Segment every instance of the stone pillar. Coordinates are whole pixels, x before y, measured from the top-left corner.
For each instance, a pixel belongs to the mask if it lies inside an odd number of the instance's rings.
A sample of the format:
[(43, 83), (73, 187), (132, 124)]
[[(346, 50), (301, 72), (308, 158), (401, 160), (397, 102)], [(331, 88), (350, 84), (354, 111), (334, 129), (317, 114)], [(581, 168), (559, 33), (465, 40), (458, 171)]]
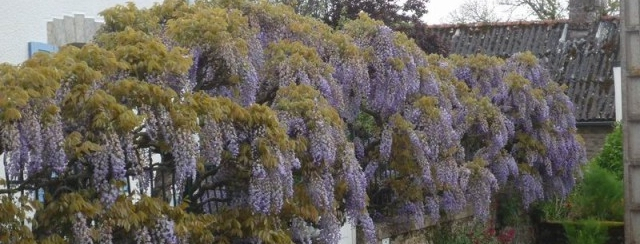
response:
[(605, 5), (605, 0), (569, 0), (569, 18), (572, 23), (589, 23), (598, 20)]
[(602, 11), (605, 5), (605, 0), (569, 0), (569, 22), (570, 20), (569, 29), (570, 32), (569, 35), (570, 38), (579, 38), (583, 37), (587, 35), (591, 27), (595, 22), (599, 20)]
[(640, 2), (637, 0), (621, 0), (621, 13), (620, 42), (622, 90), (623, 149), (624, 167), (625, 211), (625, 243), (630, 244), (635, 244), (640, 243), (640, 47)]

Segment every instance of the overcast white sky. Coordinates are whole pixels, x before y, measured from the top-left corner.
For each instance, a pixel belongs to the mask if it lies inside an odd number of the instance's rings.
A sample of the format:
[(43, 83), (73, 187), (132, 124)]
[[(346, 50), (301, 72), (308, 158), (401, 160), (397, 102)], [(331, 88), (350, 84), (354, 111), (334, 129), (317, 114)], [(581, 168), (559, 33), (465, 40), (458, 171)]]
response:
[(459, 7), (465, 0), (431, 0), (428, 4), (428, 9), (429, 11), (424, 18), (425, 22), (428, 24), (434, 24), (443, 23), (445, 17), (446, 17), (453, 11)]
[[(447, 18), (449, 14), (461, 6), (466, 0), (430, 0), (428, 4), (428, 12), (423, 19), (427, 24), (440, 24), (447, 23)], [(497, 5), (495, 0), (486, 0), (488, 4), (492, 4), (495, 8), (496, 13), (503, 19), (512, 19), (510, 20), (520, 19), (524, 18), (525, 14), (521, 11), (510, 12), (507, 7)]]

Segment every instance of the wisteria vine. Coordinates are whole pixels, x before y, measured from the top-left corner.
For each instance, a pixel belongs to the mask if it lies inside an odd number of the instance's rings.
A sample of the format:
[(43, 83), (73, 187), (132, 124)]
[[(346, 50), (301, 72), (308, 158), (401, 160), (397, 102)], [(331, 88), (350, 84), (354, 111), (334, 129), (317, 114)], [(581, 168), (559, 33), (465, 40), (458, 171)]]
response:
[[(487, 220), (494, 194), (511, 186), (520, 194), (524, 208), (545, 197), (567, 195), (586, 156), (576, 131), (573, 104), (532, 55), (524, 52), (505, 60), (479, 55), (469, 57), (425, 55), (409, 38), (364, 15), (335, 30), (311, 18), (295, 15), (291, 9), (282, 5), (236, 1), (201, 2), (189, 7), (184, 1), (166, 1), (149, 9), (137, 9), (133, 3), (104, 11), (105, 24), (95, 42), (81, 48), (66, 47), (54, 55), (39, 54), (20, 66), (0, 65), (0, 142), (10, 179), (23, 181), (24, 189), (65, 186), (67, 190), (47, 192), (43, 216), (61, 211), (72, 214), (66, 223), (72, 227), (68, 237), (80, 242), (109, 242), (127, 238), (142, 243), (178, 243), (196, 241), (338, 243), (341, 225), (348, 222), (361, 228), (368, 243), (376, 240), (375, 220), (422, 226), (427, 218), (433, 221), (471, 209), (479, 222)], [(88, 200), (83, 206), (55, 205), (70, 196)], [(167, 193), (177, 195), (163, 205), (143, 196), (161, 197)], [(126, 186), (137, 190), (130, 194), (122, 187)], [(57, 229), (53, 223), (38, 227)], [(98, 237), (88, 236), (91, 231), (102, 234)]]

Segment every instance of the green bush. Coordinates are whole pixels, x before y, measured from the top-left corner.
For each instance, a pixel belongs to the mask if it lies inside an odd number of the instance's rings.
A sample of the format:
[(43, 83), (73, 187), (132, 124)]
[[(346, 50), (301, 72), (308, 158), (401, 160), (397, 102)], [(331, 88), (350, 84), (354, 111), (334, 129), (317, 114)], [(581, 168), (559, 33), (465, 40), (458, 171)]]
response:
[(624, 195), (623, 182), (612, 172), (603, 168), (598, 164), (592, 162), (586, 167), (583, 180), (577, 188), (575, 194), (571, 195), (570, 202), (572, 206), (570, 215), (576, 219), (588, 219), (593, 218), (601, 220), (613, 220), (622, 221), (624, 214)]
[(583, 179), (579, 182), (573, 192), (566, 198), (556, 198), (548, 200), (538, 205), (538, 209), (542, 211), (542, 215), (545, 220), (582, 219), (617, 220), (622, 222), (624, 212), (623, 167), (622, 144), (622, 127), (619, 123), (607, 137), (601, 153), (591, 160), (591, 162), (583, 168)]
[(605, 243), (608, 239), (608, 230), (607, 226), (602, 224), (596, 220), (591, 219), (577, 222), (566, 222), (562, 224), (565, 230), (567, 239), (569, 244), (601, 244)]
[(605, 143), (601, 152), (594, 160), (596, 164), (597, 164), (604, 169), (606, 169), (614, 173), (618, 179), (623, 179), (623, 162), (622, 139), (622, 127), (619, 123), (615, 128), (612, 133), (607, 136)]
[(571, 211), (570, 204), (570, 200), (575, 193), (571, 193), (573, 194), (566, 198), (555, 197), (539, 203), (536, 207), (542, 214), (542, 219), (546, 221), (557, 221), (567, 219)]
[(540, 203), (537, 207), (542, 213), (542, 218), (547, 221), (562, 220), (597, 219), (602, 220), (622, 221), (624, 214), (624, 190), (622, 180), (618, 178), (616, 174), (602, 167), (594, 161), (584, 167), (584, 177), (571, 194), (565, 198), (556, 198)]

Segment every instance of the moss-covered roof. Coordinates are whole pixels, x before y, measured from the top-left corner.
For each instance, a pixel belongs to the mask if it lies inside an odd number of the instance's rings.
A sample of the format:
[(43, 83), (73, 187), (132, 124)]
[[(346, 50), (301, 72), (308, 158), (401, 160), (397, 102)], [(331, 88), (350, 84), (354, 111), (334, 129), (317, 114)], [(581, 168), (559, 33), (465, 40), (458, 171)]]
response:
[(576, 110), (576, 120), (581, 121), (614, 121), (615, 117), (613, 74), (612, 68), (618, 59), (619, 47), (619, 19), (615, 17), (603, 17), (597, 22), (592, 23), (588, 29), (580, 31), (573, 30), (571, 22), (566, 20), (490, 23), (450, 25), (439, 25), (429, 26), (430, 31), (449, 43), (450, 54), (469, 55), (480, 53), (504, 57), (508, 57), (515, 53), (527, 51), (533, 52), (549, 70), (555, 81), (568, 86), (567, 93), (573, 100)]

